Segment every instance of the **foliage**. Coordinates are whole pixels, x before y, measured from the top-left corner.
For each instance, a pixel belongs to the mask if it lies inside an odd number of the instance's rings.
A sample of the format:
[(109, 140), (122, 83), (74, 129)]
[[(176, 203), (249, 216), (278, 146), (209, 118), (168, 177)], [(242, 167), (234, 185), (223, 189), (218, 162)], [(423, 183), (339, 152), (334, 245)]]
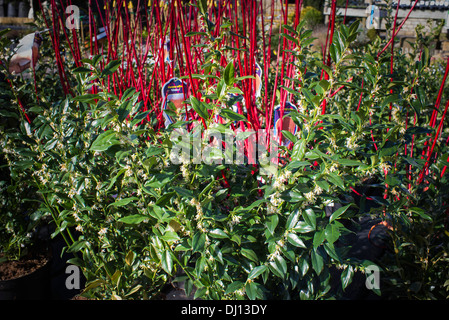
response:
[[(30, 182), (30, 177), (24, 173), (25, 169), (30, 167), (31, 163), (28, 159), (37, 155), (34, 150), (30, 150), (28, 143), (31, 139), (31, 127), (26, 119), (22, 110), (22, 106), (28, 106), (30, 111), (40, 109), (34, 104), (35, 89), (30, 80), (31, 74), (29, 73), (18, 76), (11, 76), (6, 69), (13, 52), (10, 48), (14, 45), (11, 40), (4, 36), (10, 30), (6, 29), (1, 32), (0, 44), (3, 49), (0, 58), (1, 63), (0, 101), (1, 105), (0, 138), (1, 151), (0, 158), (0, 231), (0, 254), (3, 260), (17, 260), (36, 248), (38, 241), (38, 233), (39, 227), (46, 223), (47, 218), (44, 211), (40, 209), (38, 201), (39, 197), (37, 190)], [(47, 73), (50, 62), (43, 62), (36, 69), (36, 76), (43, 80), (37, 88), (42, 89), (48, 86), (49, 90), (41, 91), (50, 94), (52, 99), (57, 97), (57, 77)], [(51, 52), (51, 46), (48, 44), (43, 46), (43, 52)], [(21, 88), (18, 91), (12, 88)]]
[(323, 17), (322, 13), (318, 10), (311, 6), (307, 6), (302, 9), (301, 14), (301, 20), (305, 20), (306, 22), (305, 28), (312, 29), (318, 24), (322, 23)]
[[(76, 257), (68, 262), (81, 267), (87, 280), (85, 295), (102, 299), (156, 299), (160, 290), (169, 281), (185, 281), (186, 292), (202, 299), (332, 299), (341, 297), (350, 284), (356, 271), (363, 271), (375, 261), (359, 261), (348, 254), (351, 245), (346, 237), (362, 215), (368, 211), (366, 201), (373, 201), (377, 206), (369, 212), (375, 217), (382, 218), (391, 227), (390, 248), (384, 260), (375, 262), (383, 267), (387, 289), (396, 286), (396, 296), (436, 298), (442, 297), (447, 276), (447, 196), (444, 192), (447, 181), (439, 176), (447, 162), (447, 145), (439, 140), (434, 151), (443, 156), (429, 164), (429, 174), (417, 183), (427, 163), (421, 156), (437, 129), (428, 125), (442, 69), (432, 64), (426, 47), (420, 60), (394, 52), (399, 66), (391, 76), (389, 54), (377, 60), (375, 54), (382, 45), (379, 38), (365, 48), (351, 47), (359, 34), (358, 23), (336, 29), (329, 51), (329, 63), (310, 51), (312, 32), (304, 27), (304, 20), (298, 27), (282, 26), (280, 36), (292, 44), (294, 74), (291, 86), (279, 86), (300, 110), (289, 114), (299, 129), (296, 133), (282, 131), (291, 147), (280, 146), (280, 162), (267, 167), (263, 157), (253, 164), (246, 158), (244, 163), (219, 161), (225, 156), (219, 140), (231, 132), (234, 139), (225, 151), (237, 156), (239, 142), (252, 143), (247, 115), (233, 112), (231, 94), (242, 99), (245, 83), (252, 81), (252, 76), (242, 77), (234, 68), (231, 47), (217, 53), (213, 46), (230, 32), (224, 28), (213, 38), (212, 27), (202, 32), (205, 55), (198, 75), (191, 75), (198, 83), (199, 93), (184, 101), (186, 108), (196, 118), (185, 121), (182, 113), (170, 112), (179, 121), (162, 130), (156, 130), (158, 119), (153, 111), (143, 111), (139, 91), (132, 87), (116, 96), (105, 85), (120, 67), (120, 60), (106, 61), (106, 57), (98, 55), (82, 60), (82, 66), (70, 69), (74, 79), (73, 96), (63, 96), (44, 87), (39, 88), (42, 98), (38, 107), (27, 109), (34, 116), (31, 124), (20, 118), (16, 99), (10, 99), (13, 112), (3, 116), (20, 121), (20, 127), (2, 128), (3, 155), (12, 149), (14, 157), (7, 160), (13, 181), (34, 190), (40, 205), (36, 212), (52, 217), (55, 228), (54, 236), (61, 234)], [(366, 185), (378, 191), (378, 195), (366, 194), (357, 202), (353, 190)], [(258, 140), (256, 147), (266, 156), (269, 140)], [(32, 81), (23, 85), (32, 96)], [(198, 161), (191, 160), (196, 151), (203, 156)], [(223, 56), (229, 61), (224, 67), (219, 62)], [(234, 133), (235, 124), (244, 130)], [(333, 204), (339, 204), (339, 209), (331, 210)], [(447, 140), (447, 132), (443, 132), (442, 139)], [(427, 77), (436, 81), (420, 81)]]

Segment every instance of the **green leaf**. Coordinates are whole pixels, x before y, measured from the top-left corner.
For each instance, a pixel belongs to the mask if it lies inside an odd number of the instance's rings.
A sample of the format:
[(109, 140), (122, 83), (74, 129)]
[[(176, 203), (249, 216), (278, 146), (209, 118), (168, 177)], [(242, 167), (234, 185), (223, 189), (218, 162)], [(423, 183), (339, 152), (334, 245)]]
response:
[(269, 263), (269, 267), (272, 272), (281, 278), (284, 279), (286, 275), (287, 271), (287, 264), (284, 258), (280, 255), (276, 255), (273, 261)]
[(229, 62), (224, 71), (224, 80), (226, 84), (226, 85), (231, 86), (235, 81), (235, 70), (233, 62)]
[(316, 229), (316, 216), (314, 212), (310, 207), (303, 212), (303, 216), (306, 223), (314, 230)]
[(328, 224), (326, 227), (325, 232), (324, 232), (326, 240), (331, 244), (332, 244), (339, 239), (340, 235), (340, 231), (338, 226), (334, 224)]
[(111, 75), (117, 70), (121, 63), (121, 60), (115, 60), (111, 61), (106, 65), (101, 73), (101, 77), (103, 77)]
[(146, 219), (148, 219), (148, 217), (144, 215), (136, 214), (134, 215), (132, 215), (120, 218), (118, 221), (124, 223), (133, 225), (138, 224), (142, 222)]
[(257, 288), (256, 283), (252, 282), (247, 282), (245, 286), (245, 292), (249, 299), (251, 300), (255, 300), (257, 296)]
[(391, 103), (396, 102), (400, 100), (400, 95), (396, 94), (394, 94), (386, 97), (383, 101), (381, 105), (381, 107), (385, 107), (385, 106), (390, 104)]
[(379, 152), (379, 157), (385, 157), (393, 155), (398, 152), (399, 145), (389, 140), (385, 142), (385, 143), (382, 147)]
[(72, 70), (73, 73), (90, 73), (94, 71), (90, 69), (85, 67), (78, 67)]
[(339, 176), (333, 172), (328, 174), (328, 181), (334, 185), (335, 185), (342, 189), (343, 191), (345, 188), (344, 183), (340, 176)]
[(304, 277), (308, 271), (309, 269), (309, 265), (307, 259), (305, 257), (301, 257), (299, 261), (299, 270), (301, 271), (301, 275)]
[(228, 89), (228, 93), (237, 94), (243, 95), (244, 94), (242, 90), (240, 88), (236, 87), (233, 87)]
[[(235, 112), (229, 109), (224, 109), (226, 108), (222, 109), (221, 108), (220, 115), (223, 117), (229, 119), (233, 121), (243, 121), (248, 122), (247, 118), (245, 116)], [(250, 132), (253, 133), (255, 132)]]
[(122, 199), (114, 202), (109, 205), (108, 207), (112, 206), (117, 207), (122, 207), (127, 205), (135, 200), (139, 200), (138, 199), (137, 197), (130, 197), (128, 198)]
[(207, 4), (207, 0), (199, 0), (198, 3), (198, 7), (201, 13), (201, 14), (205, 15), (207, 12), (208, 8)]
[(293, 229), (294, 232), (299, 233), (307, 233), (314, 230), (314, 228), (310, 225), (307, 223), (303, 221), (299, 221), (295, 227)]
[(120, 144), (120, 142), (115, 131), (111, 130), (107, 130), (109, 131), (104, 132), (98, 136), (92, 144), (90, 148), (91, 151), (105, 151), (114, 145)]
[(292, 171), (292, 170), (306, 166), (311, 166), (312, 164), (310, 162), (306, 161), (293, 161), (289, 163), (286, 168), (287, 170)]
[(301, 161), (304, 157), (304, 156), (306, 149), (306, 143), (307, 143), (305, 139), (297, 140), (293, 147), (292, 152), (292, 156), (291, 154), (292, 161)]
[(131, 249), (126, 256), (125, 259), (125, 263), (129, 266), (131, 266), (134, 262), (136, 255)]
[(352, 204), (350, 204), (343, 207), (341, 207), (338, 209), (330, 216), (329, 221), (330, 222), (331, 222), (337, 219), (346, 212), (351, 205)]
[(163, 239), (165, 241), (170, 242), (179, 241), (180, 239), (180, 238), (176, 232), (170, 231), (168, 231), (164, 233), (164, 235), (160, 238)]
[(297, 247), (304, 248), (306, 248), (306, 245), (304, 243), (297, 235), (293, 233), (289, 233), (287, 236), (287, 240), (293, 245)]
[(248, 279), (252, 279), (256, 278), (260, 275), (267, 270), (268, 266), (266, 265), (261, 265), (256, 267), (251, 270), (248, 276)]
[(409, 209), (411, 212), (416, 214), (422, 218), (426, 220), (431, 221), (433, 220), (432, 217), (431, 217), (425, 213), (424, 209), (417, 207), (413, 207)]
[(285, 38), (290, 41), (291, 41), (297, 45), (298, 45), (298, 39), (297, 39), (290, 35), (285, 33), (280, 33), (280, 36)]
[(190, 190), (180, 187), (172, 187), (175, 192), (182, 197), (189, 198), (193, 198), (193, 192)]
[(312, 267), (317, 274), (319, 275), (323, 269), (324, 265), (323, 257), (320, 254), (317, 250), (318, 249), (313, 249), (311, 252), (311, 257)]
[(126, 100), (134, 95), (135, 92), (136, 94), (136, 89), (132, 87), (130, 88), (128, 88), (123, 94), (121, 98), (121, 100), (122, 102)]
[(289, 214), (286, 224), (286, 230), (290, 230), (294, 228), (296, 225), (298, 221), (300, 214), (300, 212), (297, 208), (294, 212)]
[(349, 285), (352, 281), (354, 273), (353, 267), (349, 265), (344, 270), (341, 275), (342, 287), (343, 290), (345, 290)]
[(330, 84), (328, 80), (322, 79), (324, 80), (322, 80), (318, 83), (320, 87), (321, 87), (325, 90), (328, 90), (330, 86)]
[(386, 177), (385, 181), (388, 186), (393, 187), (399, 185), (401, 182), (397, 177), (390, 174), (389, 173)]
[(233, 282), (227, 286), (225, 293), (225, 295), (236, 292), (237, 291), (243, 288), (244, 284), (243, 282), (239, 281), (235, 281)]
[(268, 230), (271, 234), (273, 234), (275, 229), (278, 224), (279, 218), (277, 214), (275, 214), (267, 216), (266, 226)]
[(241, 250), (241, 254), (245, 257), (257, 263), (259, 262), (257, 255), (252, 249), (242, 248)]
[(298, 34), (298, 33), (295, 29), (288, 25), (284, 24), (283, 23), (282, 28), (286, 29), (292, 33), (297, 36)]
[(209, 115), (207, 109), (203, 103), (193, 96), (191, 96), (190, 99), (191, 104), (193, 108), (198, 115), (205, 120), (207, 120), (209, 119)]
[(299, 139), (289, 131), (283, 130), (281, 131), (283, 136), (284, 136), (288, 139), (294, 143)]
[(140, 290), (143, 286), (139, 284), (135, 286), (126, 294), (125, 293), (125, 297), (129, 296), (135, 293)]
[(251, 136), (254, 136), (255, 134), (255, 132), (251, 130), (247, 131), (237, 133), (236, 137), (235, 138), (236, 141), (246, 140), (247, 139)]
[(70, 253), (79, 251), (86, 246), (87, 242), (86, 240), (79, 240), (77, 241), (76, 241), (71, 245), (67, 251), (67, 252), (71, 252)]
[(161, 256), (161, 265), (164, 270), (165, 271), (169, 274), (171, 274), (173, 269), (173, 260), (170, 252), (168, 249), (164, 251)]
[(345, 166), (353, 166), (362, 167), (366, 167), (366, 165), (358, 161), (349, 159), (338, 159), (337, 161), (340, 165)]
[(190, 31), (192, 32), (187, 32), (185, 35), (185, 37), (190, 37), (198, 35), (205, 36), (207, 36), (207, 33), (205, 32), (196, 32)]
[(206, 239), (206, 235), (203, 233), (198, 231), (193, 237), (192, 242), (192, 247), (193, 253), (197, 252), (201, 252), (204, 248)]
[(237, 81), (239, 81), (247, 79), (256, 79), (255, 76), (251, 75), (246, 75), (248, 76), (244, 76), (236, 78)]
[(209, 235), (214, 238), (222, 239), (225, 238), (229, 238), (229, 236), (222, 230), (218, 228), (215, 229), (209, 232)]
[(314, 234), (313, 241), (313, 246), (315, 249), (322, 244), (325, 239), (325, 230), (319, 230)]
[(71, 99), (73, 100), (86, 103), (91, 103), (101, 98), (99, 94), (86, 94), (84, 95), (76, 96)]

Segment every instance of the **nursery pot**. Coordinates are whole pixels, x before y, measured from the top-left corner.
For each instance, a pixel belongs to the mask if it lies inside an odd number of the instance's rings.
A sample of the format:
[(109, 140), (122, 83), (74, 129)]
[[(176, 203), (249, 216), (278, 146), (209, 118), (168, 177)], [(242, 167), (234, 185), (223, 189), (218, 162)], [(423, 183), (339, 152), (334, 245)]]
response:
[(15, 278), (3, 280), (0, 280), (0, 300), (26, 300), (49, 299), (51, 296), (51, 275), (50, 271), (51, 259), (47, 259), (44, 265), (40, 266), (39, 268), (28, 274)]
[(7, 16), (10, 17), (17, 17), (17, 3), (14, 1), (8, 3), (8, 12)]
[(4, 1), (5, 0), (0, 0), (0, 17), (4, 17), (5, 16)]
[(21, 1), (20, 3), (19, 1), (18, 12), (18, 17), (20, 17), (24, 18), (28, 17), (29, 8), (27, 3), (25, 1)]

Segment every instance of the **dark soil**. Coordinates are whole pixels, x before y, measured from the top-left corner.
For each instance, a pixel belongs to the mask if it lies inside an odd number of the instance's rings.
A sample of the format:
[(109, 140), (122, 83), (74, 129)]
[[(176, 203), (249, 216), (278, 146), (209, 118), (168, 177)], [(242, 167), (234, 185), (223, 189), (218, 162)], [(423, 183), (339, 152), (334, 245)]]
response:
[(22, 258), (21, 260), (13, 261), (7, 261), (0, 264), (0, 281), (10, 280), (22, 277), (32, 273), (43, 266), (49, 261), (49, 256), (42, 254), (34, 254)]

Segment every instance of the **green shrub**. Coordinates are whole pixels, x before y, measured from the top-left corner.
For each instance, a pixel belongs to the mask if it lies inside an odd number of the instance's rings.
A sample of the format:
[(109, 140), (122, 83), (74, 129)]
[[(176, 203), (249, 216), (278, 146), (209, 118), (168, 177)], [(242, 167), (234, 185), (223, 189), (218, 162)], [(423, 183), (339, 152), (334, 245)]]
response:
[[(295, 29), (284, 25), (282, 36), (295, 45), (292, 54), (296, 59), (292, 80), (298, 90), (282, 86), (300, 110), (289, 114), (299, 129), (296, 133), (282, 132), (294, 147), (279, 146), (281, 157), (278, 164), (263, 161), (263, 157), (256, 163), (218, 162), (225, 157), (218, 138), (228, 135), (234, 122), (247, 122), (246, 116), (232, 112), (228, 94), (243, 95), (242, 82), (231, 61), (224, 67), (216, 63), (221, 52), (212, 51), (206, 57), (201, 71), (217, 80), (212, 82), (202, 75), (196, 75), (204, 101), (193, 97), (184, 102), (199, 116), (196, 120), (179, 121), (163, 130), (156, 130), (157, 117), (154, 112), (143, 111), (138, 91), (131, 87), (118, 98), (102, 82), (115, 73), (120, 64), (119, 59), (106, 64), (102, 55), (83, 60), (83, 66), (71, 69), (76, 84), (73, 97), (48, 99), (48, 108), (32, 108), (34, 120), (25, 130), (1, 133), (7, 137), (3, 148), (20, 143), (26, 152), (17, 153), (17, 161), (9, 163), (11, 170), (19, 172), (29, 186), (39, 191), (40, 210), (52, 216), (56, 230), (53, 236), (61, 234), (67, 242), (67, 250), (77, 257), (68, 261), (81, 267), (87, 280), (85, 295), (102, 299), (138, 299), (157, 298), (162, 287), (169, 281), (184, 281), (187, 293), (203, 299), (339, 299), (350, 284), (356, 271), (364, 271), (376, 262), (353, 259), (348, 253), (351, 246), (344, 236), (351, 232), (347, 227), (367, 211), (366, 196), (378, 206), (369, 211), (374, 217), (384, 219), (394, 232), (391, 239), (393, 261), (379, 261), (383, 276), (393, 279), (392, 272), (416, 258), (415, 251), (422, 253), (420, 263), (413, 265), (421, 272), (403, 267), (399, 272), (399, 297), (413, 274), (413, 289), (433, 292), (418, 297), (440, 297), (447, 268), (447, 242), (443, 215), (448, 197), (443, 193), (446, 180), (437, 178), (447, 163), (447, 145), (439, 142), (435, 151), (444, 156), (430, 166), (431, 172), (420, 185), (417, 180), (425, 165), (420, 155), (437, 130), (427, 126), (436, 85), (419, 82), (424, 76), (439, 79), (440, 72), (433, 72), (426, 48), (420, 62), (411, 63), (407, 56), (399, 56), (401, 65), (391, 82), (389, 56), (376, 60), (370, 52), (378, 52), (379, 43), (375, 42), (364, 48), (350, 48), (358, 34), (358, 23), (337, 29), (329, 51), (333, 64), (326, 65), (310, 51), (311, 31), (304, 28), (305, 20)], [(374, 181), (382, 196), (363, 195), (361, 202), (356, 202), (352, 188), (359, 188), (366, 181)], [(248, 132), (233, 133), (233, 139), (251, 141)], [(207, 155), (198, 162), (192, 161), (191, 150)], [(237, 154), (237, 142), (227, 143), (231, 154)], [(267, 144), (258, 139), (258, 147), (265, 156)], [(434, 180), (440, 181), (425, 193), (422, 188)], [(90, 93), (93, 82), (100, 87), (99, 93)], [(222, 124), (214, 123), (217, 114), (225, 120)], [(329, 212), (331, 204), (341, 204), (339, 209)], [(432, 252), (432, 267), (421, 271), (429, 262)], [(410, 239), (412, 231), (424, 236)], [(188, 150), (188, 154), (178, 154), (179, 149)], [(408, 152), (413, 140), (413, 156)], [(328, 77), (320, 77), (323, 70)], [(195, 126), (186, 132), (186, 126)]]

